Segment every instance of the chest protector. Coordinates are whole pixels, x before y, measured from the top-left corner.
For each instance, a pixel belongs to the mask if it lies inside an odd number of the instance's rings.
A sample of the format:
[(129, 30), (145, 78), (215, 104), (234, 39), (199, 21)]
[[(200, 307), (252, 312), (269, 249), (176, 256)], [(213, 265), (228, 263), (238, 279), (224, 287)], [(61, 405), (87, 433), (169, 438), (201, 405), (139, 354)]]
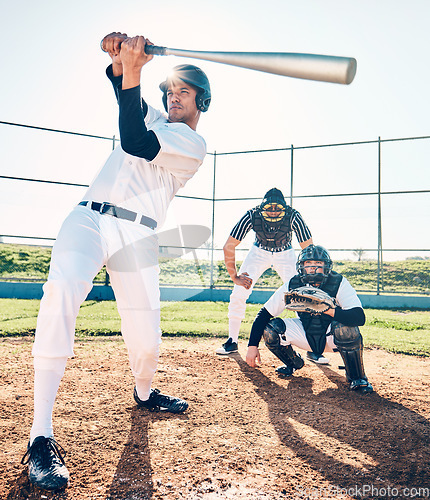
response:
[(287, 207), (285, 216), (276, 226), (272, 227), (268, 226), (268, 224), (263, 218), (259, 210), (255, 210), (251, 216), (252, 228), (256, 234), (256, 238), (261, 248), (269, 250), (273, 250), (281, 248), (284, 249), (290, 246), (292, 237), (291, 221), (292, 211), (291, 207)]
[[(301, 321), (306, 334), (306, 338), (312, 350), (316, 355), (321, 356), (324, 351), (326, 344), (326, 332), (328, 327), (333, 320), (331, 316), (325, 314), (315, 315), (304, 312), (297, 312), (298, 315)], [(324, 284), (319, 287), (333, 298), (335, 298), (342, 280), (342, 276), (332, 270)], [(290, 291), (303, 285), (303, 284), (299, 276), (297, 275), (290, 280), (289, 285)]]

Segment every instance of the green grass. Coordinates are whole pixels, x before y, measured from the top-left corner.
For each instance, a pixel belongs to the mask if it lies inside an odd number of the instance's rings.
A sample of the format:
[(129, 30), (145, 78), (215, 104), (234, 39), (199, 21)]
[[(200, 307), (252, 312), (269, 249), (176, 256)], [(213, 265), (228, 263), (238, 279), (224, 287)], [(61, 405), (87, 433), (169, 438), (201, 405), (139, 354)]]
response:
[[(366, 309), (367, 322), (361, 329), (366, 347), (377, 347), (391, 352), (430, 357), (430, 311), (407, 311)], [(228, 332), (228, 303), (220, 302), (163, 302), (161, 312), (161, 326), (164, 336), (226, 337)], [(76, 323), (76, 333), (78, 337), (120, 335), (120, 319), (114, 301), (86, 301), (82, 306)], [(0, 337), (19, 336), (34, 336), (40, 300), (0, 299)], [(262, 304), (248, 304), (246, 312), (246, 317), (242, 324), (241, 337), (244, 341), (248, 338), (252, 323)], [(294, 313), (288, 312), (281, 316), (293, 317)]]
[[(7, 279), (31, 279), (41, 281), (45, 281), (47, 277), (51, 252), (51, 248), (6, 244), (0, 244), (0, 278)], [(384, 263), (382, 268), (380, 288), (380, 292), (401, 293), (430, 294), (430, 259), (423, 260), (408, 260)], [(166, 259), (160, 258), (160, 283), (164, 285), (195, 286), (209, 286), (211, 277), (210, 262), (206, 260), (195, 261), (188, 259)], [(334, 270), (344, 275), (359, 292), (376, 291), (377, 273), (377, 261), (334, 261)], [(213, 278), (215, 287), (232, 287), (231, 280), (227, 272), (223, 261), (217, 261), (214, 267)], [(270, 269), (265, 271), (256, 284), (257, 287), (278, 288), (281, 284), (281, 280), (275, 271)], [(106, 275), (104, 268), (96, 278), (96, 282), (104, 282)], [(237, 261), (238, 267), (242, 262)]]
[(392, 352), (423, 356), (430, 356), (430, 311), (407, 311), (366, 309), (366, 315), (367, 321), (362, 329), (365, 345), (373, 347), (379, 347)]
[[(38, 281), (46, 281), (48, 274), (51, 255), (51, 248), (47, 247), (28, 246), (24, 245), (0, 244), (0, 277), (9, 279), (13, 278), (18, 279)], [(106, 277), (105, 269), (102, 269), (95, 279), (96, 282), (104, 282)]]

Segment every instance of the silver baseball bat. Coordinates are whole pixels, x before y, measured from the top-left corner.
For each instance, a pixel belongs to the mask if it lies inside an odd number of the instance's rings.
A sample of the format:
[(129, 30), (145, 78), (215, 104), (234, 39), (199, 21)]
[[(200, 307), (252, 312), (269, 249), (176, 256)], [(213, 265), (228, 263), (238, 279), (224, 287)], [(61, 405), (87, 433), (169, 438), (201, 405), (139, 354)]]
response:
[(357, 62), (355, 58), (324, 55), (297, 53), (259, 52), (225, 52), (184, 50), (151, 45), (145, 45), (146, 54), (161, 55), (172, 55), (221, 63), (289, 77), (343, 84), (350, 84), (356, 75)]

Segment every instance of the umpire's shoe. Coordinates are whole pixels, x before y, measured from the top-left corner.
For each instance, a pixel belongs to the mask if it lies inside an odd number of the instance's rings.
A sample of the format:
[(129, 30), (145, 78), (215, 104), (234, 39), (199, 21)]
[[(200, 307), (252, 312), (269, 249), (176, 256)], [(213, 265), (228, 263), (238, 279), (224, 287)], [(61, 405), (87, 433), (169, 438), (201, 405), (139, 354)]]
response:
[(233, 353), (238, 352), (238, 346), (237, 342), (233, 342), (232, 338), (229, 338), (222, 346), (222, 347), (216, 350), (216, 354), (221, 355), (227, 355)]
[(318, 356), (318, 355), (311, 351), (307, 351), (307, 353), (306, 358), (311, 361), (317, 364), (323, 364), (325, 365), (330, 364), (330, 360), (321, 355)]
[(53, 437), (38, 436), (34, 439), (33, 443), (28, 445), (27, 451), (20, 462), (24, 465), (28, 464), (29, 472), (29, 479), (32, 484), (46, 490), (59, 490), (67, 485), (69, 478), (69, 474), (64, 462), (61, 452), (65, 453), (63, 448), (57, 443)]
[(135, 386), (134, 391), (134, 398), (139, 407), (147, 408), (151, 411), (168, 411), (174, 413), (182, 413), (187, 410), (188, 404), (185, 400), (178, 398), (166, 395), (161, 394), (158, 389), (152, 389), (148, 400), (142, 401), (138, 396), (137, 391)]

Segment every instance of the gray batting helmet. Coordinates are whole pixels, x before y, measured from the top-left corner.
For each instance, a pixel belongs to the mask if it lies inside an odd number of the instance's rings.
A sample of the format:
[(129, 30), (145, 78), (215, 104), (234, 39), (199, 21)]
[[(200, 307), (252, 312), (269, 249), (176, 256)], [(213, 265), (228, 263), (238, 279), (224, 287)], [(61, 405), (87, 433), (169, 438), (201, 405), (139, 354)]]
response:
[(182, 64), (173, 68), (172, 73), (159, 86), (163, 93), (162, 99), (165, 110), (168, 111), (167, 104), (167, 90), (170, 82), (175, 79), (179, 79), (188, 84), (197, 88), (196, 103), (197, 109), (203, 112), (208, 110), (211, 100), (211, 94), (209, 81), (205, 73), (199, 68), (193, 65), (187, 64)]

